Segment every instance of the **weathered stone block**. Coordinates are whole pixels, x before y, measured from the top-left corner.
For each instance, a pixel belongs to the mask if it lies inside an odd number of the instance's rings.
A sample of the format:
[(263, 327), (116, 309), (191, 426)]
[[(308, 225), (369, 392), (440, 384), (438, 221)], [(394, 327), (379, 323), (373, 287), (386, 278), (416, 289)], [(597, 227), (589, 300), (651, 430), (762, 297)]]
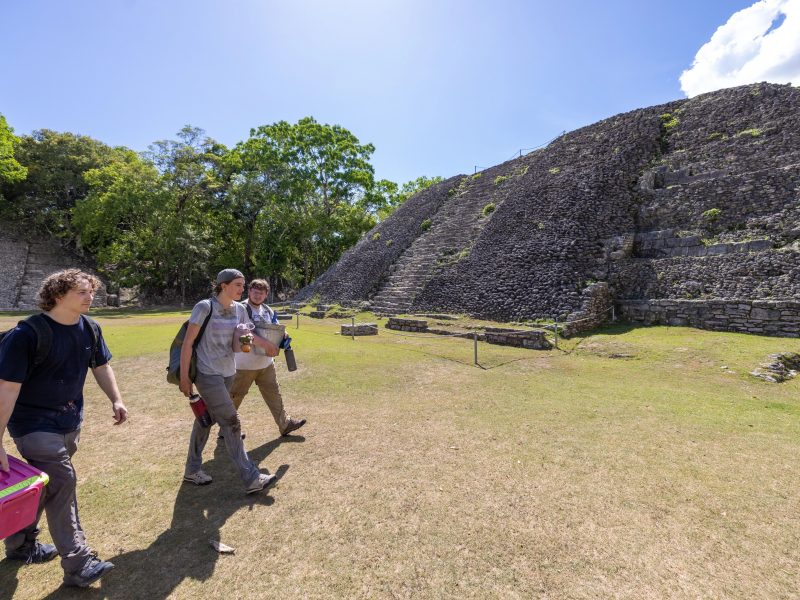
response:
[(363, 336), (378, 335), (378, 326), (374, 323), (357, 323), (354, 328), (352, 325), (342, 325), (339, 333), (343, 336)]

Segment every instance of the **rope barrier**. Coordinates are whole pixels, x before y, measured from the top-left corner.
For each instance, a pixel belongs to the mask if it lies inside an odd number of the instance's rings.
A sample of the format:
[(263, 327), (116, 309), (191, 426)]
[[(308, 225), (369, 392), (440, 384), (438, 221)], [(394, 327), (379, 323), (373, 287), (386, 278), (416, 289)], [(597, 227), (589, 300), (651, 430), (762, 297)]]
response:
[[(529, 148), (521, 148), (517, 151), (509, 158), (502, 162), (506, 162), (515, 158), (522, 158), (523, 153), (527, 154), (534, 150), (544, 148), (557, 139), (563, 136), (566, 132), (566, 129), (559, 133), (559, 134), (547, 141), (537, 146)], [(474, 165), (474, 170), (473, 174), (477, 174), (480, 169), (481, 171), (498, 165), (484, 166)]]
[[(551, 323), (537, 323), (526, 329), (514, 329), (497, 332), (501, 335), (512, 335), (528, 333), (539, 330), (550, 330), (554, 336), (554, 349), (568, 355), (575, 351), (581, 343), (582, 339), (572, 348), (568, 350), (559, 348), (559, 329), (564, 329), (574, 324), (587, 321), (597, 320), (599, 316), (611, 313), (613, 320), (615, 313), (614, 305), (592, 316), (559, 323), (556, 319)], [(474, 365), (487, 371), (487, 367), (478, 363), (478, 331), (427, 334), (422, 332), (406, 332), (390, 329), (384, 326), (384, 331), (391, 336), (422, 340), (429, 340), (438, 339), (442, 340), (458, 338), (472, 341), (474, 346)], [(343, 337), (341, 326), (351, 327), (350, 337), (355, 341), (356, 317), (350, 317), (349, 321), (337, 320), (329, 323), (340, 330), (331, 333), (327, 332), (311, 331), (319, 335), (331, 335)], [(371, 329), (377, 332), (381, 329), (378, 325), (367, 323), (360, 323), (358, 327)], [(444, 356), (422, 352), (430, 355), (464, 364), (463, 362)], [(489, 368), (494, 368), (524, 359), (514, 359)], [(297, 312), (296, 316), (298, 329), (301, 312)], [(327, 326), (323, 319), (319, 319), (320, 325)]]

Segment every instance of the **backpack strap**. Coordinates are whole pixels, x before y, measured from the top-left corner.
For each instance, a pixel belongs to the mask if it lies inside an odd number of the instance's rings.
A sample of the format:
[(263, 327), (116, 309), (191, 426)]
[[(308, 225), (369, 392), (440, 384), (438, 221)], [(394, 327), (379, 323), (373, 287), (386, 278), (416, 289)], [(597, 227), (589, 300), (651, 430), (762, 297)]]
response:
[(244, 304), (247, 311), (249, 317), (252, 322), (253, 320), (253, 314), (252, 309), (249, 303), (250, 302), (245, 301)]
[(53, 332), (50, 326), (47, 322), (43, 314), (39, 313), (31, 316), (26, 319), (19, 322), (19, 325), (26, 324), (33, 330), (36, 336), (36, 350), (33, 364), (29, 366), (28, 373), (43, 363), (47, 357), (52, 346)]
[(85, 327), (88, 327), (92, 337), (92, 351), (90, 359), (89, 367), (94, 370), (97, 367), (96, 354), (99, 347), (100, 336), (100, 332), (98, 323), (86, 315), (80, 315)]
[(213, 312), (213, 305), (211, 299), (207, 300), (209, 307), (209, 312), (204, 321), (193, 344), (193, 349), (196, 349), (201, 340), (204, 333), (209, 322)]

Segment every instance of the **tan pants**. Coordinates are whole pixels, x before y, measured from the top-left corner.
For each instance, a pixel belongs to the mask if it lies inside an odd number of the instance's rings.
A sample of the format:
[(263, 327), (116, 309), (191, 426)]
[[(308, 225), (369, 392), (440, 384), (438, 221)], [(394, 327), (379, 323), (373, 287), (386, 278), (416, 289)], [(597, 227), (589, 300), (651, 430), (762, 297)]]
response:
[(285, 412), (279, 386), (277, 382), (274, 364), (266, 368), (257, 370), (237, 370), (231, 392), (232, 401), (237, 411), (253, 383), (255, 382), (260, 391), (263, 398), (271, 412), (281, 434), (283, 433), (290, 418)]

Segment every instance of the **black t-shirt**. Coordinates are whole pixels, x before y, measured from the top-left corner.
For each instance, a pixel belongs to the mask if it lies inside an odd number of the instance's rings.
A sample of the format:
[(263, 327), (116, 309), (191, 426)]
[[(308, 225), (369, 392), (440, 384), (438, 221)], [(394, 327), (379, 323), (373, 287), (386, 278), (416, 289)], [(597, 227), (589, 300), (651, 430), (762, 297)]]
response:
[[(35, 357), (37, 340), (34, 330), (26, 324), (19, 325), (5, 336), (0, 344), (0, 379), (23, 384), (8, 424), (8, 429), (12, 437), (19, 437), (35, 431), (58, 433), (69, 433), (79, 428), (83, 415), (83, 389), (91, 358), (93, 339), (89, 324), (82, 318), (75, 325), (63, 325), (44, 315), (46, 321), (53, 331), (52, 345), (46, 359), (38, 366), (30, 370)], [(95, 358), (97, 366), (104, 365), (112, 358), (100, 333)]]

